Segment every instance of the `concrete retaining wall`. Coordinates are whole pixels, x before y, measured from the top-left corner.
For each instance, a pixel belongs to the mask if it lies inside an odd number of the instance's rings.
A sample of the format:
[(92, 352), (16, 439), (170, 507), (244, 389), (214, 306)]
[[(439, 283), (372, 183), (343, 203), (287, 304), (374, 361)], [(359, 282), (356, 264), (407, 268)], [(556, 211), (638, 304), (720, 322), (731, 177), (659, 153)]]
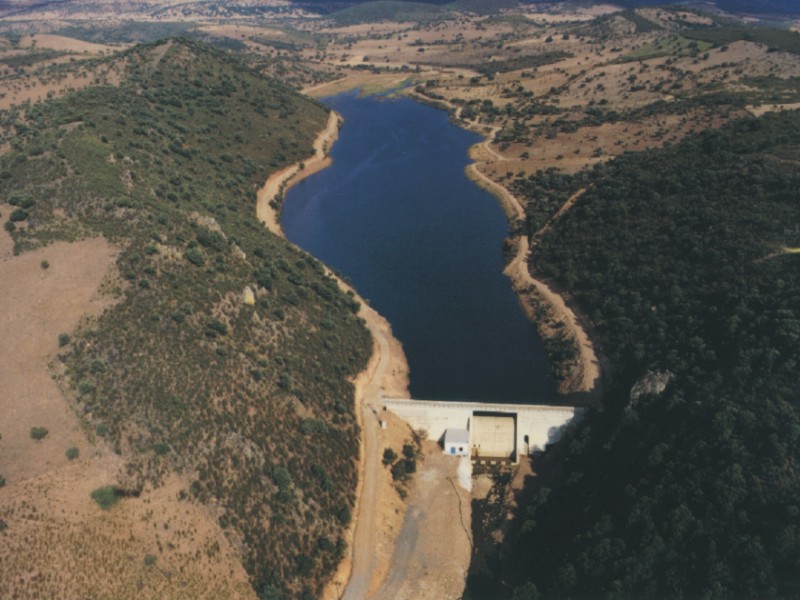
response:
[(557, 442), (568, 424), (579, 420), (582, 414), (582, 409), (577, 407), (466, 402), (433, 401), (384, 398), (383, 403), (384, 409), (391, 411), (409, 423), (414, 430), (425, 430), (428, 439), (441, 442), (447, 428), (464, 428), (472, 430), (473, 413), (508, 413), (516, 416), (516, 450), (519, 455), (545, 450), (546, 445)]

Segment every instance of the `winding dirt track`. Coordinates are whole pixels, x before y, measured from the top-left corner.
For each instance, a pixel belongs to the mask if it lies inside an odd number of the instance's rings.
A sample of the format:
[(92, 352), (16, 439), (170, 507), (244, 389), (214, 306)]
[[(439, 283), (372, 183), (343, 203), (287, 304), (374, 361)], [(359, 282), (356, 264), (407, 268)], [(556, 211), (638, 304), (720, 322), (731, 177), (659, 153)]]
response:
[[(353, 524), (349, 532), (351, 556), (346, 559), (323, 594), (323, 598), (342, 597), (363, 600), (367, 597), (373, 577), (378, 569), (377, 539), (382, 526), (378, 500), (383, 467), (379, 460), (381, 449), (378, 412), (383, 395), (408, 397), (408, 366), (400, 343), (392, 336), (390, 324), (340, 279), (339, 285), (347, 291), (352, 291), (361, 304), (359, 315), (364, 321), (373, 339), (373, 352), (368, 366), (354, 381), (357, 419), (362, 430), (359, 452), (359, 480), (357, 485)], [(328, 152), (337, 138), (341, 118), (332, 110), (327, 125), (314, 142), (314, 155), (305, 161), (303, 170), (298, 162), (270, 176), (257, 195), (257, 217), (269, 230), (285, 239), (278, 217), (279, 213), (270, 205), (270, 201), (284, 194), (290, 186), (328, 166), (331, 162)], [(340, 596), (340, 589), (346, 585), (344, 595)]]
[(359, 487), (353, 544), (352, 567), (349, 581), (342, 598), (353, 600), (364, 600), (367, 596), (372, 578), (377, 568), (377, 558), (374, 550), (377, 546), (376, 534), (378, 527), (376, 509), (378, 505), (378, 486), (383, 468), (378, 458), (380, 452), (379, 441), (379, 424), (377, 416), (384, 383), (391, 361), (388, 323), (363, 302), (359, 314), (365, 321), (374, 341), (373, 355), (379, 357), (371, 374), (368, 369), (366, 377), (360, 377), (356, 382), (356, 401), (361, 407), (361, 418), (362, 436)]

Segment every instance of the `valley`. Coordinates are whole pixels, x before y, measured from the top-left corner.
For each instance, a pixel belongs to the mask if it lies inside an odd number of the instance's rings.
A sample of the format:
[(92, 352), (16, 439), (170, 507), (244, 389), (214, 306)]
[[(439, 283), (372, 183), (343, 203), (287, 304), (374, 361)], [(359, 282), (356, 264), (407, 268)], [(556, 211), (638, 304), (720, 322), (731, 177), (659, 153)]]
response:
[[(166, 5), (156, 1), (0, 5), (0, 261), (3, 309), (0, 529), (3, 597), (336, 598), (397, 596), (412, 589), (415, 597), (503, 598), (620, 597), (793, 597), (798, 551), (798, 358), (798, 108), (800, 101), (800, 22), (778, 2), (722, 2), (716, 7), (511, 2), (343, 3), (319, 14), (309, 2), (273, 1)], [(407, 397), (416, 384), (395, 331), (341, 276), (281, 236), (282, 202), (327, 172), (336, 138), (348, 131), (324, 102), (345, 92), (409, 98), (445, 111), (452, 122), (482, 138), (470, 150), (469, 178), (497, 197), (509, 223), (506, 238), (496, 250), (522, 309), (540, 332), (560, 402), (586, 408), (584, 421), (518, 472), (479, 483), (473, 497), (485, 539), (465, 572), (466, 546), (447, 572), (439, 541), (461, 539), (460, 493), (430, 497), (433, 472), (445, 473), (435, 443), (420, 443), (402, 494), (379, 456), (390, 446), (398, 457), (417, 434), (393, 415), (381, 430), (382, 395)], [(410, 527), (431, 528), (424, 566), (394, 543)], [(495, 516), (482, 511), (486, 498), (499, 498)], [(427, 505), (437, 525), (415, 521)]]

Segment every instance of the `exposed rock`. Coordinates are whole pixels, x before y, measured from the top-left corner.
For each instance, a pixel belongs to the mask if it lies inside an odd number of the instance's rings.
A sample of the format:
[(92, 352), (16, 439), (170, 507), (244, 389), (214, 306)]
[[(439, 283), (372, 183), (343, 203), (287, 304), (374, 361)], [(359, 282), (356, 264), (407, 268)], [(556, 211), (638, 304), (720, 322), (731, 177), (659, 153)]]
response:
[(667, 371), (649, 371), (636, 382), (633, 386), (630, 393), (630, 399), (632, 404), (636, 402), (641, 396), (649, 394), (661, 394), (669, 383), (674, 377), (674, 373)]

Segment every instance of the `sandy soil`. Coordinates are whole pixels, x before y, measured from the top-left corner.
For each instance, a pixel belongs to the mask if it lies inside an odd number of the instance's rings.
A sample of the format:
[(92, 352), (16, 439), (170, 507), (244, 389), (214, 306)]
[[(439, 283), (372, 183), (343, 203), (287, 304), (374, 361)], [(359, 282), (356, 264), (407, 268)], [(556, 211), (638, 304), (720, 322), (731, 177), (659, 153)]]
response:
[[(100, 292), (102, 282), (113, 273), (116, 249), (101, 237), (69, 244), (61, 242), (14, 257), (5, 231), (0, 237), (0, 280), (8, 283), (1, 287), (0, 348), (0, 415), (0, 474), (8, 480), (0, 495), (0, 518), (6, 525), (0, 550), (3, 576), (0, 580), (0, 597), (116, 598), (197, 597), (238, 598), (254, 597), (245, 572), (214, 518), (203, 506), (177, 500), (178, 491), (189, 484), (176, 478), (158, 490), (146, 489), (139, 498), (123, 500), (105, 513), (89, 498), (92, 489), (117, 483), (125, 460), (90, 440), (70, 403), (51, 374), (51, 365), (57, 370), (58, 334), (72, 332), (81, 320), (99, 314), (112, 300)], [(30, 438), (31, 427), (46, 427), (49, 433), (39, 442)], [(78, 449), (79, 458), (71, 462), (64, 454), (69, 447)], [(147, 554), (155, 556), (156, 565), (144, 565)], [(49, 262), (47, 270), (41, 267), (43, 259)]]
[(46, 48), (52, 50), (92, 54), (101, 54), (114, 52), (127, 45), (115, 46), (93, 43), (59, 35), (45, 34), (35, 34), (37, 35), (25, 36), (20, 40), (20, 47), (29, 48), (34, 47), (40, 49)]
[(388, 577), (382, 586), (368, 598), (381, 599), (447, 600), (462, 598), (471, 556), (471, 494), (459, 486), (457, 472), (458, 460), (443, 454), (437, 443), (428, 441), (423, 445), (424, 457), (416, 475), (408, 509), (395, 548)]
[[(64, 454), (68, 447), (77, 447), (83, 455), (91, 450), (79, 423), (50, 373), (48, 365), (58, 351), (58, 334), (73, 331), (83, 315), (99, 313), (110, 302), (98, 292), (101, 282), (113, 264), (116, 252), (104, 239), (98, 238), (73, 244), (59, 243), (14, 257), (8, 257), (7, 248), (0, 251), (4, 257), (0, 263), (0, 281), (8, 283), (0, 288), (0, 304), (3, 308), (0, 324), (0, 376), (3, 392), (0, 396), (0, 413), (3, 417), (0, 463), (0, 471), (10, 484), (66, 466), (68, 461)], [(42, 426), (50, 430), (47, 438), (37, 443), (30, 438), (30, 428)], [(49, 261), (50, 267), (44, 270), (40, 264), (44, 260)]]
[[(362, 433), (359, 451), (359, 480), (356, 492), (355, 518), (347, 536), (350, 553), (325, 591), (323, 598), (342, 598), (365, 599), (369, 589), (384, 576), (392, 554), (394, 541), (405, 509), (380, 459), (385, 447), (391, 446), (397, 449), (410, 435), (407, 424), (392, 416), (379, 413), (381, 399), (386, 396), (408, 395), (408, 366), (400, 343), (392, 335), (389, 323), (362, 300), (359, 314), (364, 320), (373, 338), (373, 352), (367, 368), (355, 380), (357, 412)], [(386, 430), (381, 428), (380, 420), (392, 417)]]
[(328, 154), (330, 148), (337, 138), (340, 125), (340, 118), (335, 112), (331, 110), (326, 128), (320, 133), (314, 142), (314, 154), (302, 163), (296, 163), (285, 168), (270, 176), (257, 194), (257, 203), (256, 210), (258, 219), (272, 232), (278, 235), (283, 236), (279, 223), (279, 210), (274, 209), (269, 203), (278, 197), (278, 202), (282, 204), (282, 198), (289, 189), (307, 177), (321, 170), (331, 164), (331, 160)]
[(118, 85), (120, 80), (119, 73), (116, 67), (107, 65), (102, 65), (92, 70), (82, 70), (76, 73), (70, 73), (60, 78), (53, 78), (41, 79), (35, 76), (26, 78), (25, 80), (13, 79), (4, 82), (0, 88), (0, 110), (28, 102), (39, 102), (48, 98), (55, 98), (63, 96), (70, 92), (88, 87), (98, 80), (111, 85)]
[(750, 113), (757, 117), (763, 116), (765, 114), (771, 112), (779, 112), (785, 110), (796, 110), (800, 109), (800, 103), (792, 103), (790, 104), (764, 104), (757, 106), (749, 106), (747, 109)]

